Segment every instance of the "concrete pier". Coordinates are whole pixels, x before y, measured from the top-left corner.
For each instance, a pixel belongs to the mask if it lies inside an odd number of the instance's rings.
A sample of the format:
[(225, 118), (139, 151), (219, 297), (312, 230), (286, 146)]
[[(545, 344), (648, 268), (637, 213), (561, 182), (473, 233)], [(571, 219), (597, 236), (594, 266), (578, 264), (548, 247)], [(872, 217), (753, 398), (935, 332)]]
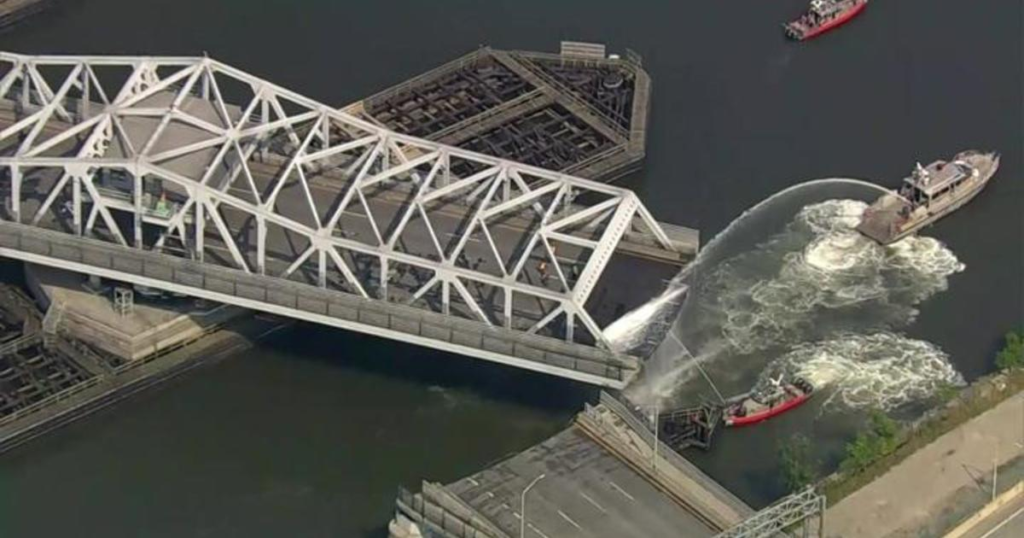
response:
[[(10, 450), (49, 432), (123, 400), (143, 390), (194, 369), (238, 353), (263, 337), (285, 326), (283, 321), (276, 318), (247, 316), (230, 321), (224, 325), (178, 347), (166, 350), (145, 360), (141, 360), (106, 369), (101, 373), (61, 391), (53, 393), (31, 405), (0, 416), (0, 453)], [(66, 341), (60, 347), (65, 354), (76, 345)]]
[(212, 303), (197, 302), (191, 299), (172, 297), (165, 294), (158, 298), (145, 298), (134, 292), (130, 312), (116, 312), (113, 295), (116, 289), (131, 290), (131, 286), (105, 283), (102, 289), (90, 289), (82, 275), (42, 266), (27, 264), (25, 269), (27, 285), (42, 309), (47, 310), (56, 304), (61, 310), (61, 323), (64, 330), (74, 338), (127, 362), (144, 359), (161, 351), (195, 339), (219, 325), (248, 313), (245, 309)]
[(35, 298), (13, 286), (0, 284), (0, 452), (7, 451), (46, 433), (120, 401), (133, 394), (199, 366), (238, 352), (258, 339), (288, 325), (288, 321), (268, 316), (256, 316), (244, 309), (221, 305), (198, 310), (189, 307), (190, 302), (178, 300), (179, 304), (136, 305), (127, 313), (116, 312), (110, 296), (112, 287), (106, 283), (100, 292), (87, 288), (85, 278), (75, 273), (28, 265), (25, 279)]
[(348, 106), (342, 110), (400, 132), (478, 152), (591, 179), (610, 182), (639, 168), (645, 152), (651, 82), (639, 55), (630, 51), (623, 56), (605, 54), (604, 45), (564, 42), (560, 54), (499, 50), (487, 46)]

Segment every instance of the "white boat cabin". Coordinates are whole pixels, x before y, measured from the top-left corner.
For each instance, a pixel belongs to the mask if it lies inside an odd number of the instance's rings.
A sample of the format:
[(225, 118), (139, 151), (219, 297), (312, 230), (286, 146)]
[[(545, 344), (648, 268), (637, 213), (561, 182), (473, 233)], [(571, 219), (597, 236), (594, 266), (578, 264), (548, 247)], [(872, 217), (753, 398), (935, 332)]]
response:
[(950, 163), (943, 161), (936, 161), (924, 167), (918, 162), (911, 176), (904, 179), (904, 183), (899, 194), (914, 206), (929, 205), (935, 200), (943, 197), (954, 192), (968, 180), (978, 176), (978, 169), (963, 161), (959, 160)]

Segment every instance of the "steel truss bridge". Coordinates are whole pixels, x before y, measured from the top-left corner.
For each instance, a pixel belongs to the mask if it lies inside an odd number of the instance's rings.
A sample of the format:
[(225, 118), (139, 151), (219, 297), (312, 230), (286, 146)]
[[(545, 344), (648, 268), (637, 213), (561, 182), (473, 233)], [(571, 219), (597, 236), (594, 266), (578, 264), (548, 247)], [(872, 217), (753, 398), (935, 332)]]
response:
[(594, 294), (613, 259), (624, 255), (637, 263), (678, 264), (696, 251), (696, 238), (659, 224), (631, 191), (454, 148), (389, 131), (210, 58), (67, 56), (0, 55), (0, 255), (400, 340), (611, 387), (622, 388), (640, 367), (636, 358), (613, 351), (596, 314)]

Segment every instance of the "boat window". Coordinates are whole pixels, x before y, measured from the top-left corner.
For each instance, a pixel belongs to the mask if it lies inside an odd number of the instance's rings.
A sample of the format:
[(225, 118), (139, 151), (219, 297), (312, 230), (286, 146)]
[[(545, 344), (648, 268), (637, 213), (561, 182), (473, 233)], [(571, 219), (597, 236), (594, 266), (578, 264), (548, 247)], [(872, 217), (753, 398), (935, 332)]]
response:
[(952, 183), (932, 194), (932, 198), (937, 199), (945, 196), (951, 192), (955, 186), (955, 183)]

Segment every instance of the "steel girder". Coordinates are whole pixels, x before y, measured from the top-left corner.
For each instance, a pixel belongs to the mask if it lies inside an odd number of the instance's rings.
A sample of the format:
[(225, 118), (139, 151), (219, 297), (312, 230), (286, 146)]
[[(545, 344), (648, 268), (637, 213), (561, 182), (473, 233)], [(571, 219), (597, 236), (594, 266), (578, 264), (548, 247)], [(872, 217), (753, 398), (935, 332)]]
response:
[[(370, 298), (402, 302), (499, 326), (607, 348), (607, 340), (584, 305), (626, 233), (672, 252), (677, 248), (631, 191), (402, 135), (352, 116), (210, 58), (72, 56), (34, 56), (0, 53), (0, 169), (4, 169), (5, 218), (100, 238), (132, 248), (153, 249), (245, 271), (306, 281)], [(458, 178), (456, 167), (473, 171)]]

